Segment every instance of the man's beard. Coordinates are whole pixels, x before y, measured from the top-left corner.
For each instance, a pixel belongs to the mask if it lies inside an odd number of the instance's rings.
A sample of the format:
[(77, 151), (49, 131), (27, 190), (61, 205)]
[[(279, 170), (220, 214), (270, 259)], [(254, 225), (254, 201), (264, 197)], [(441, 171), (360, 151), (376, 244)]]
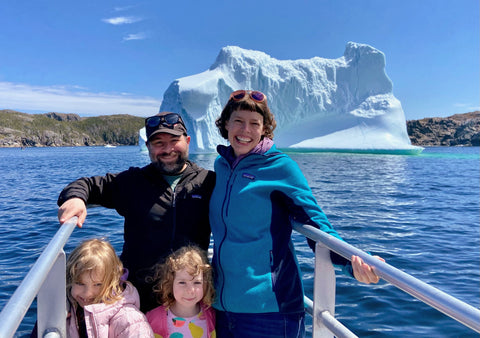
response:
[[(163, 174), (170, 175), (176, 175), (180, 174), (183, 170), (185, 164), (188, 159), (188, 151), (180, 153), (176, 153), (178, 154), (177, 160), (175, 162), (166, 164), (167, 163), (162, 162), (162, 160), (158, 158), (157, 158), (153, 161), (152, 162), (157, 169)], [(166, 154), (161, 154), (159, 157), (161, 158), (161, 156)]]

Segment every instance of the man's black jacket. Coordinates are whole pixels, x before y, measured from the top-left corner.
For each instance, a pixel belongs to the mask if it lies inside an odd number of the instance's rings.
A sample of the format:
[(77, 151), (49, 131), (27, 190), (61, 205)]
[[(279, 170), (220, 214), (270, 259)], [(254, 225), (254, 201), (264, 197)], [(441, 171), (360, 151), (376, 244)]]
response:
[[(210, 240), (210, 228), (208, 212), (209, 202), (215, 183), (215, 173), (202, 168), (189, 161), (188, 165), (174, 191), (170, 187), (154, 165), (150, 164), (142, 168), (132, 167), (125, 171), (117, 174), (109, 174), (87, 178), (81, 178), (69, 184), (61, 193), (57, 202), (59, 206), (72, 197), (81, 198), (87, 204), (95, 204), (114, 209), (125, 218), (124, 229), (124, 243), (121, 258), (124, 265), (129, 271), (129, 278), (139, 290), (141, 297), (141, 301), (145, 301), (145, 293), (151, 293), (151, 285), (145, 285), (145, 278), (152, 274), (152, 266), (161, 261), (174, 250), (184, 245), (194, 243), (207, 250)], [(141, 304), (144, 311), (147, 304)]]

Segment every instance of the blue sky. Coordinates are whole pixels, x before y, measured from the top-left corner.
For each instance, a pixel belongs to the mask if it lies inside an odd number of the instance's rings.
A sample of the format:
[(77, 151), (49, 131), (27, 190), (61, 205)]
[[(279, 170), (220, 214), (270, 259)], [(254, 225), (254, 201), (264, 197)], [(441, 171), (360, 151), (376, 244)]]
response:
[(147, 116), (157, 113), (164, 91), (175, 79), (203, 72), (213, 64), (221, 48), (230, 45), (264, 52), (279, 60), (309, 59), (316, 56), (332, 59), (342, 57), (347, 41), (369, 44), (386, 55), (386, 72), (393, 83), (393, 93), (401, 102), (407, 119), (452, 115), (480, 109), (479, 0), (324, 0), (210, 1), (160, 0), (124, 1), (9, 0), (0, 2), (0, 109), (12, 109), (24, 112), (63, 112), (89, 116), (119, 113)]

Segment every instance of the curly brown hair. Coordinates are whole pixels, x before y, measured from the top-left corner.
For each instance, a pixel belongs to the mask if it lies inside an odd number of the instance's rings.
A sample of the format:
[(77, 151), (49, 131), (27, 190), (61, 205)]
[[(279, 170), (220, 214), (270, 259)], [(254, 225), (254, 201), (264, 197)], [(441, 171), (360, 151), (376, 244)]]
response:
[(276, 127), (276, 122), (273, 113), (271, 113), (266, 100), (259, 102), (252, 100), (249, 95), (245, 95), (241, 100), (235, 100), (231, 97), (223, 109), (219, 118), (214, 122), (219, 130), (222, 137), (228, 140), (228, 132), (225, 127), (226, 123), (230, 118), (233, 112), (239, 110), (253, 111), (258, 113), (263, 116), (264, 131), (265, 132), (264, 137), (269, 137), (267, 138), (273, 139), (274, 134), (273, 132)]
[(167, 257), (165, 263), (157, 265), (154, 278), (157, 282), (153, 289), (159, 304), (169, 307), (175, 303), (175, 299), (173, 293), (173, 284), (176, 272), (185, 268), (191, 276), (196, 277), (203, 272), (203, 287), (204, 295), (202, 299), (202, 303), (207, 306), (211, 306), (213, 302), (215, 294), (213, 283), (213, 277), (212, 268), (209, 262), (208, 257), (206, 252), (197, 246), (191, 245), (182, 247), (171, 254)]

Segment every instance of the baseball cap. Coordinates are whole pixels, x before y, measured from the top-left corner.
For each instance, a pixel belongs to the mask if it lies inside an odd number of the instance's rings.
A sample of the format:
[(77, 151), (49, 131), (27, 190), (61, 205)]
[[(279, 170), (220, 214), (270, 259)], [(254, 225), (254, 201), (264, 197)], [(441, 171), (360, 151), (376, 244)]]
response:
[(153, 116), (145, 119), (145, 124), (147, 140), (148, 140), (153, 136), (159, 133), (166, 133), (178, 136), (188, 134), (184, 123), (180, 115), (176, 113), (168, 112), (161, 112)]

